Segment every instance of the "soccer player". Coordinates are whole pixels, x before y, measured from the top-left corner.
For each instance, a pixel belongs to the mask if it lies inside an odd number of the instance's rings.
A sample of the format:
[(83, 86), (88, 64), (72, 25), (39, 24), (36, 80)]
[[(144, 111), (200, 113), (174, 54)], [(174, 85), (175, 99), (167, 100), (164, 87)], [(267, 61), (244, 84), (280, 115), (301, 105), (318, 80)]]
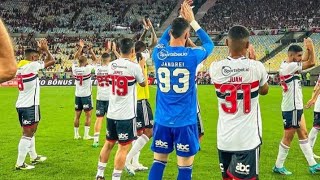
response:
[[(84, 131), (84, 135), (83, 139), (88, 140), (93, 139), (89, 134), (90, 127), (91, 121), (91, 112), (93, 108), (92, 105), (92, 90), (91, 73), (95, 66), (89, 65), (87, 59), (84, 55), (80, 55), (86, 50), (84, 49), (85, 45), (84, 41), (80, 39), (79, 43), (79, 47), (75, 55), (75, 59), (78, 59), (78, 62), (74, 62), (72, 66), (72, 72), (74, 77), (76, 81), (75, 83), (76, 87), (75, 94), (75, 107), (74, 130), (74, 139), (80, 139), (81, 137), (79, 134), (79, 122), (82, 110), (84, 110), (86, 118)], [(88, 45), (86, 48), (92, 56), (92, 63), (95, 63), (97, 59), (93, 51), (92, 46)]]
[[(312, 149), (314, 147), (317, 137), (318, 133), (320, 129), (320, 96), (319, 98), (320, 90), (320, 76), (319, 74), (318, 80), (314, 88), (314, 90), (311, 98), (308, 102), (306, 106), (306, 108), (310, 108), (311, 106), (315, 105), (314, 110), (314, 118), (313, 127), (310, 132), (309, 135), (309, 143)], [(320, 158), (320, 157), (314, 154), (315, 159), (316, 158)]]
[(280, 67), (280, 71), (279, 72), (281, 81), (281, 85), (283, 88), (283, 97), (281, 107), (284, 126), (284, 134), (279, 146), (279, 150), (276, 162), (273, 168), (273, 172), (285, 175), (289, 175), (293, 174), (284, 167), (284, 163), (288, 154), (293, 137), (297, 133), (298, 135), (300, 147), (309, 165), (309, 170), (312, 174), (320, 171), (320, 166), (315, 160), (313, 156), (313, 152), (311, 147), (308, 141), (308, 132), (307, 132), (305, 119), (303, 113), (303, 98), (301, 86), (301, 81), (298, 75), (302, 70), (310, 68), (314, 66), (316, 57), (315, 56), (314, 46), (312, 40), (308, 38), (304, 40), (306, 51), (304, 58), (303, 57), (303, 50), (300, 46), (296, 45), (291, 45), (288, 50), (288, 55), (287, 60), (283, 61)]
[(93, 147), (98, 147), (99, 145), (99, 139), (102, 122), (104, 117), (107, 113), (109, 102), (110, 91), (109, 89), (110, 87), (108, 82), (107, 81), (108, 70), (108, 66), (111, 60), (111, 58), (110, 54), (106, 52), (101, 55), (101, 64), (96, 66), (95, 70), (97, 82), (97, 93), (96, 110), (96, 114), (97, 118), (95, 124), (95, 128)]
[(147, 84), (146, 79), (143, 74), (144, 64), (139, 64), (132, 62), (135, 57), (134, 43), (132, 39), (125, 38), (121, 40), (119, 45), (120, 49), (121, 58), (114, 61), (108, 67), (108, 81), (110, 81), (110, 90), (109, 105), (107, 115), (107, 139), (100, 153), (100, 158), (98, 164), (98, 168), (96, 178), (98, 180), (104, 179), (104, 171), (108, 162), (111, 150), (112, 150), (116, 142), (118, 141), (118, 149), (114, 161), (114, 168), (112, 176), (112, 180), (120, 180), (122, 172), (124, 168), (127, 154), (130, 148), (132, 142), (136, 137), (137, 130), (136, 129), (136, 109), (137, 105), (136, 92), (136, 82), (143, 87)]
[[(149, 101), (148, 102), (149, 96), (149, 87), (148, 82), (145, 87), (140, 87), (142, 86), (137, 85), (137, 96), (138, 100), (137, 105), (137, 133), (138, 137), (136, 141), (133, 141), (133, 145), (130, 151), (127, 156), (126, 161), (126, 169), (129, 174), (135, 175), (135, 171), (141, 171), (146, 170), (149, 168), (144, 166), (139, 162), (140, 152), (141, 150), (149, 140), (152, 136), (153, 130), (153, 113)], [(148, 77), (147, 73), (146, 60), (150, 58), (150, 52), (157, 43), (157, 36), (155, 31), (150, 20), (151, 19), (147, 19), (145, 30), (139, 40), (135, 44), (135, 51), (137, 54), (136, 62), (144, 64), (144, 77)], [(143, 42), (146, 34), (148, 30), (151, 30), (151, 40), (152, 42), (149, 47)], [(132, 159), (132, 164), (131, 162)]]
[[(153, 136), (153, 140), (151, 148), (154, 153), (154, 161), (149, 174), (149, 180), (162, 180), (164, 170), (167, 163), (169, 154), (176, 148), (178, 171), (178, 180), (190, 180), (192, 175), (192, 166), (195, 154), (199, 151), (199, 144), (197, 124), (197, 99), (195, 83), (196, 69), (197, 65), (201, 63), (212, 52), (214, 45), (207, 33), (203, 30), (195, 20), (194, 15), (190, 6), (185, 0), (181, 7), (181, 14), (183, 18), (177, 18), (173, 21), (171, 26), (165, 31), (158, 44), (154, 49), (152, 55), (155, 65), (157, 76), (158, 88), (156, 98), (156, 105), (155, 120)], [(190, 34), (190, 25), (196, 32), (202, 43), (202, 47), (191, 48), (185, 46)]]
[[(16, 103), (16, 107), (21, 127), (22, 127), (23, 133), (19, 143), (18, 150), (18, 156), (16, 164), (16, 170), (26, 170), (33, 169), (34, 166), (26, 164), (25, 161), (26, 156), (29, 152), (30, 157), (30, 161), (33, 165), (37, 163), (45, 161), (47, 158), (36, 153), (35, 142), (35, 134), (37, 130), (38, 124), (40, 121), (40, 110), (39, 106), (40, 96), (40, 87), (38, 75), (38, 71), (53, 65), (55, 61), (53, 57), (49, 51), (47, 40), (43, 39), (38, 43), (41, 52), (33, 49), (25, 49), (25, 60), (21, 60), (18, 65), (17, 78), (18, 83), (19, 95)], [(46, 57), (45, 61), (39, 61), (39, 57), (42, 52), (46, 53)]]
[(246, 56), (249, 46), (249, 31), (244, 26), (234, 26), (229, 31), (226, 43), (228, 47), (230, 56), (225, 59), (211, 64), (210, 69), (210, 76), (215, 87), (218, 100), (219, 112), (217, 135), (217, 140), (219, 159), (223, 180), (244, 179), (258, 179), (259, 153), (260, 146), (262, 143), (261, 135), (262, 131), (261, 122), (261, 118), (259, 102), (259, 95), (266, 95), (268, 92), (268, 75), (262, 63), (248, 58)]
[(0, 20), (0, 66), (0, 83), (7, 81), (11, 79), (15, 76), (17, 69), (16, 58), (15, 60), (14, 52), (11, 40), (9, 35), (4, 24), (0, 18)]

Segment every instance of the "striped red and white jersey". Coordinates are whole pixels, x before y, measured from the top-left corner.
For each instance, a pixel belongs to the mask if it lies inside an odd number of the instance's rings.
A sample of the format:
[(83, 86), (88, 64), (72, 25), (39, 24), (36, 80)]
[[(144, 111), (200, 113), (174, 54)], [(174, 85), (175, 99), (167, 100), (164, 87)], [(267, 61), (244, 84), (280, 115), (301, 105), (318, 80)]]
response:
[(281, 107), (282, 111), (288, 111), (299, 110), (303, 109), (303, 98), (301, 85), (301, 81), (299, 75), (301, 73), (302, 69), (302, 63), (300, 62), (289, 62), (283, 61), (280, 67), (279, 73), (280, 75), (281, 85), (283, 89), (283, 95)]
[(16, 103), (16, 107), (18, 108), (36, 106), (34, 105), (39, 105), (40, 93), (40, 87), (38, 75), (38, 71), (41, 69), (44, 69), (45, 66), (43, 61), (34, 61), (32, 62), (26, 63), (26, 64), (18, 68), (16, 77), (18, 83), (19, 95)]
[(217, 134), (218, 146), (218, 150), (231, 151), (241, 151), (253, 149), (260, 145), (262, 143), (261, 138), (262, 133), (261, 124), (261, 117), (259, 103), (259, 87), (263, 86), (268, 80), (268, 75), (262, 63), (258, 61), (247, 59), (245, 56), (238, 59), (229, 58), (211, 64), (210, 71), (210, 76), (215, 87), (218, 100), (218, 105), (219, 113)]
[(72, 72), (75, 79), (75, 87), (76, 85), (75, 96), (78, 97), (87, 97), (91, 95), (92, 93), (92, 86), (91, 77), (91, 73), (94, 68), (94, 66), (90, 65), (82, 66), (78, 66), (78, 65), (75, 61), (72, 66)]
[(111, 87), (110, 90), (109, 105), (108, 109), (107, 118), (115, 120), (126, 120), (133, 119), (136, 115), (137, 95), (136, 82), (141, 83), (145, 81), (144, 74), (143, 76), (142, 70), (139, 64), (133, 62), (127, 59), (121, 58), (111, 62), (108, 67), (108, 76)]
[(97, 95), (96, 99), (102, 101), (108, 101), (109, 99), (110, 92), (109, 91), (110, 88), (108, 80), (108, 65), (98, 65), (95, 67), (95, 71), (97, 82)]

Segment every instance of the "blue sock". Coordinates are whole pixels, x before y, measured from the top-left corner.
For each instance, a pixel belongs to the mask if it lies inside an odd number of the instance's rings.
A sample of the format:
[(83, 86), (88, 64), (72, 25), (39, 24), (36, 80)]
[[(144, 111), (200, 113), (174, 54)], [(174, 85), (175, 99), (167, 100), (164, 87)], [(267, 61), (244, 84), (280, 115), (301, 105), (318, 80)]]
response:
[(192, 178), (192, 165), (190, 166), (178, 166), (178, 169), (179, 171), (177, 180), (191, 180)]
[(155, 159), (149, 173), (149, 178), (147, 179), (152, 180), (162, 180), (164, 170), (167, 163), (167, 162), (156, 160)]

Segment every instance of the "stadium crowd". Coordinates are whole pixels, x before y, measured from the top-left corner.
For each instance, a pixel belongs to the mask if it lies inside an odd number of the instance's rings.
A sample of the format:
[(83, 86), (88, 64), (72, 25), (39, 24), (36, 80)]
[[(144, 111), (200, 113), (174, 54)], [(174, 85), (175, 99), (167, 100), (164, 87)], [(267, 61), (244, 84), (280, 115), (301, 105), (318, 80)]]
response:
[[(320, 17), (316, 15), (320, 13), (319, 7), (320, 1), (289, 0), (280, 1), (276, 0), (218, 0), (215, 5), (206, 14), (201, 21), (203, 26), (210, 32), (217, 31), (226, 31), (235, 24), (240, 24), (252, 29), (264, 30), (265, 29), (277, 29), (290, 28), (305, 29), (311, 27), (319, 27)], [(286, 11), (287, 10), (290, 6), (290, 10)]]

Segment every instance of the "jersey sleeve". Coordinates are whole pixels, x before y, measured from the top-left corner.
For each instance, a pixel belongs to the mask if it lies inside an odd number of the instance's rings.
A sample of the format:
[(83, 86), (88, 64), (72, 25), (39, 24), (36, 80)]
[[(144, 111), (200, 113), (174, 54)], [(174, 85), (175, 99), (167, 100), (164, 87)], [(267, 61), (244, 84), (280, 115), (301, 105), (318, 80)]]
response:
[(201, 28), (195, 32), (197, 33), (197, 34), (202, 44), (202, 46), (193, 48), (192, 49), (194, 52), (197, 60), (197, 64), (199, 64), (209, 56), (212, 52), (214, 48), (214, 44), (209, 35)]
[(260, 78), (259, 82), (260, 81), (259, 85), (260, 87), (264, 85), (268, 82), (269, 78), (269, 76), (264, 66), (261, 62), (257, 61), (257, 65), (258, 63), (257, 68), (258, 68), (257, 71), (258, 72), (260, 73)]
[(217, 67), (216, 63), (212, 62), (209, 69), (209, 74), (211, 78), (211, 83), (213, 83), (213, 85), (216, 81), (216, 74), (215, 74), (217, 71)]
[(138, 83), (143, 83), (145, 80), (145, 78), (141, 68), (139, 64), (135, 64), (134, 74), (135, 78), (136, 79)]
[(288, 73), (284, 75), (286, 75), (293, 74), (297, 72), (300, 72), (298, 73), (302, 72), (302, 63), (300, 62), (293, 62), (289, 63), (286, 67), (285, 72)]
[(45, 68), (45, 65), (43, 61), (34, 61), (36, 62), (32, 62), (32, 68), (34, 72), (38, 72), (40, 70)]

